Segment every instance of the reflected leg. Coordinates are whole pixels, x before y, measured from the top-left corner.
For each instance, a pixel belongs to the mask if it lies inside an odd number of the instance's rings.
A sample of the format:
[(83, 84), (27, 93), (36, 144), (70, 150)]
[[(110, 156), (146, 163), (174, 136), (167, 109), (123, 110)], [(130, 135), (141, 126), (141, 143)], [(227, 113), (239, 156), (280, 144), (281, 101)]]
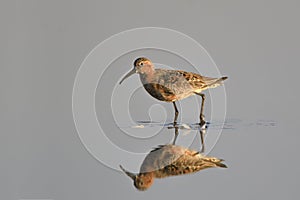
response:
[(199, 134), (200, 133), (201, 144), (201, 148), (200, 153), (203, 153), (205, 151), (205, 147), (204, 136), (206, 130), (201, 128), (198, 130), (200, 130)]
[(174, 126), (175, 130), (174, 133), (175, 137), (174, 135), (174, 139), (172, 143), (174, 146), (175, 144), (179, 133), (178, 129), (178, 126)]
[(174, 131), (174, 138), (172, 144), (175, 145), (177, 138), (179, 134), (179, 127), (175, 125), (171, 126), (173, 127), (168, 127), (168, 129), (174, 129), (172, 128), (176, 129)]

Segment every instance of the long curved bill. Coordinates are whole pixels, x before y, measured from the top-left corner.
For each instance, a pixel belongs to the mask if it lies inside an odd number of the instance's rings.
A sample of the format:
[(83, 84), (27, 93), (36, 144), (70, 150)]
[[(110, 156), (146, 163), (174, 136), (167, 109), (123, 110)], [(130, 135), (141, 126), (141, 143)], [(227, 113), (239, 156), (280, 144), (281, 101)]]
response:
[(126, 170), (120, 165), (119, 167), (123, 170), (122, 171), (134, 181), (136, 178), (136, 174), (129, 172)]
[(136, 71), (137, 70), (133, 69), (125, 75), (119, 83), (120, 84), (126, 79), (130, 76), (136, 73)]

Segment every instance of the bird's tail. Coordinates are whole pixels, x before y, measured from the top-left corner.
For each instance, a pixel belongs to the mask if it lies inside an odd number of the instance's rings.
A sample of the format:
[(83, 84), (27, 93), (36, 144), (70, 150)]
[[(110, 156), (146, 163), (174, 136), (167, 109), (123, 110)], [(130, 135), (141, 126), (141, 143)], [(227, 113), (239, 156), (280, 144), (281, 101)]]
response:
[(216, 164), (216, 166), (223, 168), (227, 168), (227, 167), (224, 163), (218, 162), (214, 163)]
[(212, 157), (208, 157), (207, 160), (209, 163), (210, 161), (210, 164), (214, 167), (228, 168), (227, 167), (224, 163), (221, 162), (225, 160), (221, 159), (220, 159)]
[(203, 81), (204, 81), (208, 89), (209, 88), (214, 88), (223, 84), (223, 81), (227, 79), (228, 77), (215, 78), (203, 77)]

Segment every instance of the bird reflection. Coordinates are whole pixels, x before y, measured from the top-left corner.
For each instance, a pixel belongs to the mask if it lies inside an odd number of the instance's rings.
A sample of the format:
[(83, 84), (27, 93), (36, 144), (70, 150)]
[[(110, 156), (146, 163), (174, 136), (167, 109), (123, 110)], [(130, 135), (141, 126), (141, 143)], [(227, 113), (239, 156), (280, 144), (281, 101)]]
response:
[(175, 145), (176, 140), (178, 133), (178, 128), (174, 127), (175, 129), (175, 136), (173, 144), (160, 145), (156, 148), (151, 151), (145, 158), (140, 168), (140, 172), (136, 174), (125, 170), (120, 164), (120, 168), (134, 181), (134, 185), (137, 189), (142, 191), (148, 189), (153, 183), (155, 178), (162, 178), (179, 175), (192, 173), (208, 168), (219, 167), (224, 168), (228, 167), (222, 163), (223, 159), (218, 159), (220, 158), (206, 156), (197, 151), (196, 151), (179, 146)]

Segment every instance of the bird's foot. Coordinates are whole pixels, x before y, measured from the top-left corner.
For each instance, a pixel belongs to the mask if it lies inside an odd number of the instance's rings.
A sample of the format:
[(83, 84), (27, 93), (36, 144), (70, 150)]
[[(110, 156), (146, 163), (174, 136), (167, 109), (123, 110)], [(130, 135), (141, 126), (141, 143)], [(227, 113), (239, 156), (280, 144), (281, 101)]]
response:
[(198, 123), (201, 129), (205, 129), (209, 126), (207, 126), (207, 122), (205, 120), (201, 119), (200, 118), (200, 122)]

